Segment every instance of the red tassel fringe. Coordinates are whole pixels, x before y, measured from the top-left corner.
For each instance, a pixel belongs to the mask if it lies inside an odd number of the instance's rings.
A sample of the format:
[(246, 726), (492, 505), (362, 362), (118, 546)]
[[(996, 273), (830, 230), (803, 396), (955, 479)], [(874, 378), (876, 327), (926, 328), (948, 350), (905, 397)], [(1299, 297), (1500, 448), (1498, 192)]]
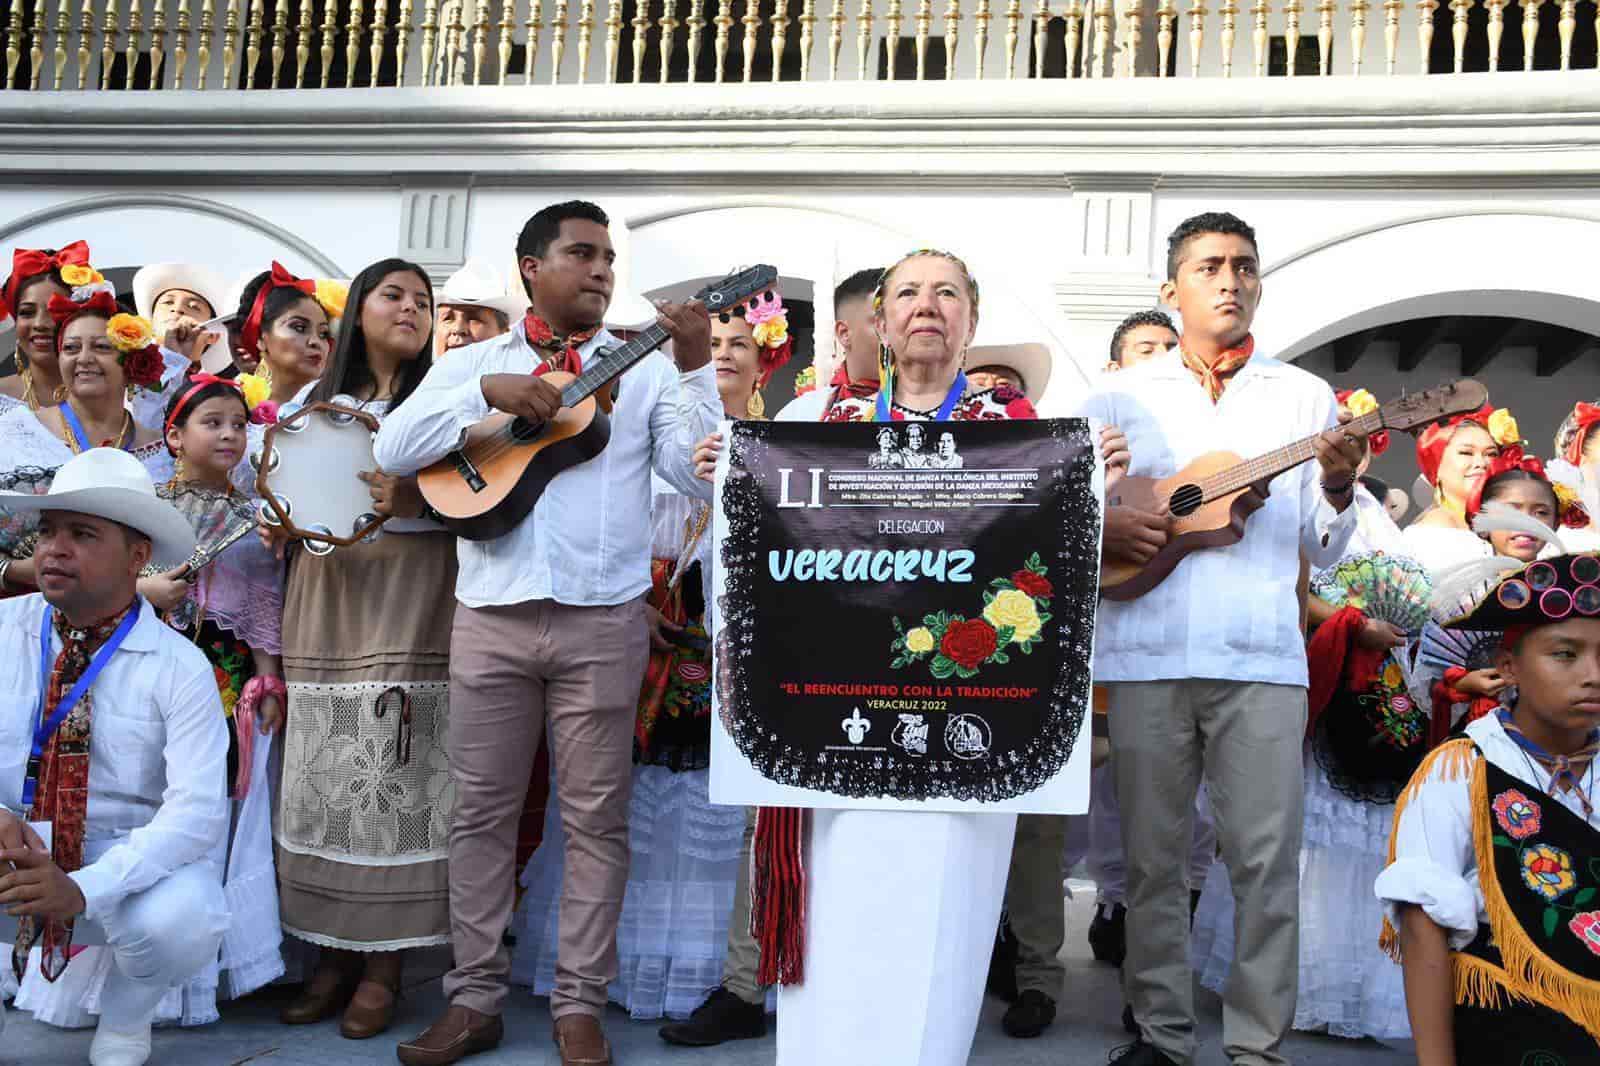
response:
[(752, 851), (751, 896), (751, 933), (761, 949), (758, 979), (762, 985), (797, 985), (803, 981), (804, 966), (806, 885), (802, 851), (804, 826), (802, 809), (759, 807)]

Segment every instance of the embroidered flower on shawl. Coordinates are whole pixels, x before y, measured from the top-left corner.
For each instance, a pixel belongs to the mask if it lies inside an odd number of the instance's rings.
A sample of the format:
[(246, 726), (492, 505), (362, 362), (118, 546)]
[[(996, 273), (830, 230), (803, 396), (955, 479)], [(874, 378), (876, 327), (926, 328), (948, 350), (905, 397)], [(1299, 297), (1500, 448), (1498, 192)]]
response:
[(1404, 681), (1403, 672), (1398, 663), (1391, 658), (1382, 674), (1382, 683), (1387, 687), (1394, 689), (1403, 688)]
[(1568, 927), (1574, 936), (1578, 938), (1591, 953), (1600, 956), (1600, 911), (1593, 911), (1578, 914), (1568, 922)]
[(1011, 576), (1011, 583), (1030, 596), (1037, 598), (1050, 598), (1053, 594), (1053, 587), (1051, 583), (1045, 576), (1026, 569), (1015, 571)]
[(940, 646), (941, 653), (959, 667), (968, 670), (974, 670), (997, 651), (998, 642), (995, 628), (985, 620), (966, 620), (958, 618), (951, 621), (946, 628)]
[(932, 632), (926, 627), (915, 627), (907, 632), (905, 642), (907, 649), (915, 654), (925, 654), (934, 650), (935, 644)]
[(1523, 850), (1521, 858), (1523, 879), (1528, 888), (1549, 902), (1553, 902), (1574, 889), (1577, 883), (1570, 853), (1564, 850), (1548, 844), (1537, 844)]
[(1541, 827), (1542, 819), (1541, 809), (1519, 790), (1513, 789), (1502, 793), (1496, 797), (1492, 805), (1499, 827), (1513, 840), (1522, 840), (1538, 833)]

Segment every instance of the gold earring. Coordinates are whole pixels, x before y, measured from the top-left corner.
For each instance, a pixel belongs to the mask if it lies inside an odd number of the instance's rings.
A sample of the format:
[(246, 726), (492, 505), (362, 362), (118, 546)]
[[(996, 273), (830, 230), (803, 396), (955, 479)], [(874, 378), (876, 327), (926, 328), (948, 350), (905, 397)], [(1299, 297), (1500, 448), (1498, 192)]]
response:
[(180, 450), (175, 457), (174, 472), (174, 476), (178, 481), (186, 480), (186, 467), (183, 454)]
[(261, 351), (258, 366), (258, 376), (260, 376), (270, 390), (273, 384), (273, 379), (271, 366), (266, 360), (264, 351)]
[(747, 415), (752, 419), (764, 419), (765, 409), (764, 398), (760, 388), (756, 388), (747, 402)]
[(52, 396), (57, 406), (66, 402), (69, 394), (66, 386), (63, 384), (57, 386), (53, 391)]

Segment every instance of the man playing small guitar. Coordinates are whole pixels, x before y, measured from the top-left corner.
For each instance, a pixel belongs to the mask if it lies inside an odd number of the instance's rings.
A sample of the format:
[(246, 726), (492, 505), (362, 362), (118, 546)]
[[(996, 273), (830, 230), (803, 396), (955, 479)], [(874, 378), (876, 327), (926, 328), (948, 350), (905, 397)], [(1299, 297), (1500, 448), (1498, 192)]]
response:
[[(550, 477), (531, 512), (499, 537), (459, 541), (460, 567), (451, 655), (451, 716), (448, 750), (457, 792), (450, 846), (450, 902), (456, 966), (444, 983), (450, 1006), (440, 1021), (398, 1051), (407, 1066), (446, 1064), (498, 1045), (509, 956), (501, 941), (512, 914), (515, 835), (538, 742), (548, 724), (566, 844), (556, 980), (551, 1007), (562, 1066), (599, 1066), (612, 1060), (599, 1022), (617, 969), (616, 931), (628, 869), (627, 823), (635, 710), (649, 645), (643, 595), (650, 586), (651, 470), (684, 493), (708, 500), (711, 488), (693, 475), (692, 445), (713, 431), (722, 411), (709, 358), (709, 318), (701, 303), (661, 306), (657, 324), (672, 338), (672, 358), (649, 354), (624, 378), (611, 410), (609, 436), (596, 455)], [(612, 293), (614, 256), (605, 213), (591, 203), (571, 202), (544, 208), (528, 221), (517, 241), (519, 268), (533, 308), (509, 333), (456, 350), (434, 368), (406, 404), (385, 422), (374, 451), (383, 470), (415, 473), (461, 447), (468, 429), (498, 410), (539, 426), (557, 418), (563, 392), (540, 376), (550, 370), (578, 375), (618, 342), (601, 325)]]
[[(1215, 812), (1219, 840), (1238, 900), (1237, 956), (1224, 1006), (1224, 1045), (1231, 1062), (1262, 1066), (1285, 1062), (1276, 1050), (1292, 1019), (1296, 997), (1298, 860), (1307, 674), (1295, 589), (1302, 551), (1316, 565), (1328, 565), (1342, 553), (1354, 524), (1353, 481), (1365, 439), (1355, 426), (1341, 429), (1332, 389), (1311, 374), (1254, 352), (1250, 329), (1262, 288), (1254, 231), (1231, 214), (1205, 214), (1185, 221), (1171, 234), (1162, 300), (1180, 311), (1184, 327), (1179, 349), (1107, 378), (1079, 413), (1125, 431), (1132, 455), (1131, 476), (1164, 477), (1210, 451), (1258, 455), (1315, 433), (1314, 458), (1250, 491), (1254, 508), (1242, 539), (1190, 554), (1142, 598), (1102, 603), (1096, 645), (1096, 681), (1108, 682), (1110, 739), (1127, 863), (1127, 947), (1123, 981), (1141, 1036), (1112, 1060), (1122, 1066), (1164, 1066), (1191, 1062), (1195, 1044), (1193, 993), (1188, 957), (1189, 891), (1184, 864), (1172, 860), (1189, 848), (1195, 793), (1204, 772)], [(1167, 544), (1171, 515), (1112, 506), (1104, 544), (1108, 562), (1146, 563)]]

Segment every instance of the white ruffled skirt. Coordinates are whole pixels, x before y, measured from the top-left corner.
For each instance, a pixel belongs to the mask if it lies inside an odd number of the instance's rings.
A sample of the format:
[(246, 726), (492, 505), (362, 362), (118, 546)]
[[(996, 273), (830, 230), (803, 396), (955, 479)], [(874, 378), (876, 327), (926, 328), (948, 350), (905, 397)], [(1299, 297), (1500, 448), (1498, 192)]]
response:
[[(1300, 929), (1298, 995), (1293, 1028), (1353, 1039), (1403, 1040), (1411, 1038), (1401, 968), (1377, 947), (1383, 914), (1372, 887), (1385, 865), (1394, 806), (1358, 802), (1335, 790), (1314, 758), (1306, 760), (1304, 834), (1300, 860)], [(1192, 963), (1201, 983), (1220, 995), (1224, 989), (1234, 954), (1234, 902), (1227, 870), (1219, 860), (1211, 867), (1195, 920), (1192, 942)]]
[[(610, 985), (610, 998), (637, 1019), (686, 1018), (721, 981), (746, 815), (743, 807), (712, 806), (708, 797), (709, 770), (673, 772), (663, 766), (635, 766), (629, 818), (630, 872), (618, 931), (619, 977)], [(511, 926), (518, 937), (512, 960), (511, 982), (530, 987), (535, 995), (549, 996), (554, 984), (565, 837), (552, 779), (543, 840), (522, 874), (526, 893)]]
[[(219, 847), (218, 863), (226, 859), (224, 893), (231, 919), (217, 959), (183, 985), (172, 985), (157, 1007), (154, 1023), (199, 1026), (219, 1020), (217, 1000), (242, 997), (285, 974), (271, 830), (273, 737), (257, 737), (254, 749), (251, 788), (245, 800), (232, 803), (233, 826), (225, 857)], [(40, 949), (34, 948), (19, 986), (10, 966), (10, 944), (0, 950), (0, 999), (14, 996), (16, 1009), (30, 1012), (37, 1021), (63, 1028), (85, 1028), (97, 1025), (102, 989), (114, 963), (113, 953), (104, 946), (83, 947), (55, 982), (46, 981), (39, 969)]]

